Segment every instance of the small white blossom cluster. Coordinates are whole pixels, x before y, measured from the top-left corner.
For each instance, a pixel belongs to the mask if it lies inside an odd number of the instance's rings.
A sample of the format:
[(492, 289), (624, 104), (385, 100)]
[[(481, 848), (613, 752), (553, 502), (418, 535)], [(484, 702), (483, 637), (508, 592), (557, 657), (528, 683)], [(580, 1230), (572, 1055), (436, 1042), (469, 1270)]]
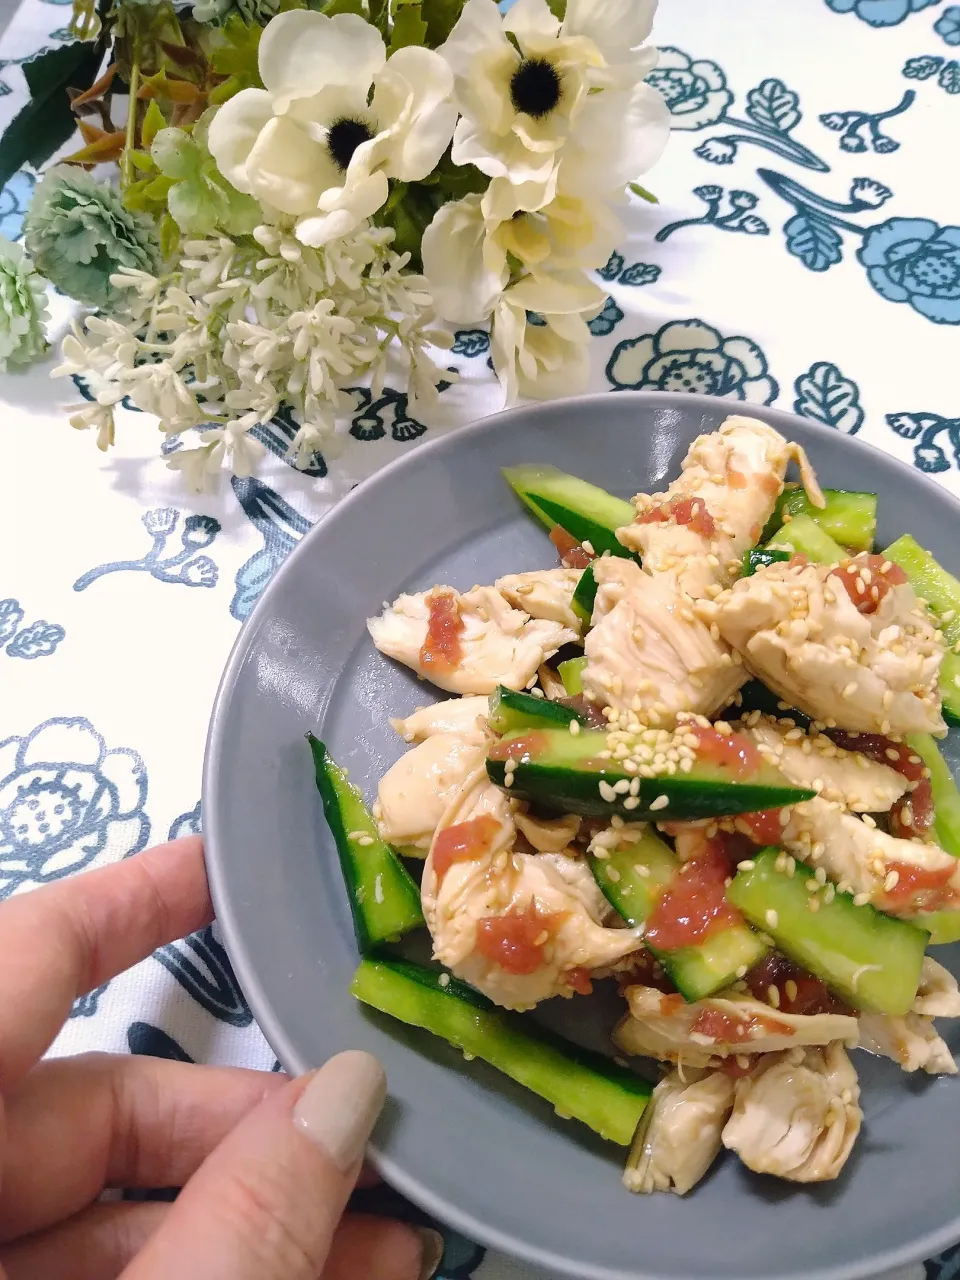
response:
[(91, 315), (63, 341), (63, 361), (52, 376), (90, 376), (96, 401), (75, 407), (69, 420), (76, 429), (95, 428), (101, 450), (114, 443), (114, 409), (125, 398), (156, 418), (168, 438), (198, 427), (200, 444), (171, 453), (166, 463), (198, 491), (211, 488), (225, 464), (238, 476), (250, 475), (265, 450), (250, 431), (272, 419), (286, 404), (301, 424), (288, 449), (297, 466), (307, 466), (316, 450), (333, 446), (336, 417), (354, 406), (342, 388), (361, 378), (370, 379), (376, 393), (382, 388), (389, 351), (401, 348), (408, 361), (411, 406), (432, 403), (440, 380), (451, 376), (436, 366), (427, 348), (450, 346), (449, 334), (431, 328), (432, 306), (423, 278), (406, 270), (408, 257), (391, 251), (392, 231), (365, 225), (321, 248), (306, 247), (283, 225), (260, 225), (247, 243), (220, 236), (184, 241), (177, 270), (164, 276), (133, 270), (116, 273), (111, 283), (128, 294), (127, 307), (110, 315)]

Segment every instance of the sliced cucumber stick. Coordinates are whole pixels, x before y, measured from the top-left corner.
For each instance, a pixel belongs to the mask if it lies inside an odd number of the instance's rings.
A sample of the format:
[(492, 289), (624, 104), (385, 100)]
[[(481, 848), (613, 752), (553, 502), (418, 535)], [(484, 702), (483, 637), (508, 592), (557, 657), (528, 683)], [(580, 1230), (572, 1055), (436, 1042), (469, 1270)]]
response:
[(636, 512), (631, 503), (583, 480), (547, 465), (525, 464), (503, 470), (504, 477), (525, 505), (547, 526), (559, 525), (581, 544), (588, 543), (599, 557), (605, 550), (625, 558), (634, 554), (616, 540), (616, 529), (633, 522)]
[(784, 550), (779, 550), (768, 548), (755, 548), (746, 552), (743, 557), (743, 569), (742, 576), (752, 576), (759, 569), (772, 564), (788, 562), (792, 556), (792, 552)]
[[(727, 890), (728, 898), (752, 923), (770, 935), (782, 953), (818, 976), (853, 1007), (869, 1012), (902, 1015), (910, 1011), (918, 986), (928, 933), (910, 923), (883, 914), (869, 905), (856, 906), (851, 896), (837, 892), (834, 886), (810, 893), (806, 886), (813, 873), (799, 863), (793, 876), (777, 869), (778, 850), (765, 848), (753, 858), (753, 869), (739, 871)], [(811, 911), (812, 901), (819, 905)]]
[(499, 686), (489, 698), (488, 724), (493, 731), (502, 735), (520, 732), (526, 729), (547, 728), (558, 728), (567, 729), (572, 721), (582, 724), (586, 724), (586, 717), (579, 712), (558, 702)]
[(568, 696), (577, 696), (583, 694), (582, 673), (589, 660), (584, 656), (578, 657), (569, 659), (559, 664), (557, 670)]
[(950, 647), (942, 663), (940, 683), (943, 712), (948, 723), (960, 726), (960, 656), (952, 651), (960, 639), (960, 581), (944, 569), (933, 556), (909, 535), (904, 535), (885, 549), (884, 555), (903, 569), (918, 596), (926, 600), (934, 614), (940, 619), (944, 637)]
[(772, 538), (767, 545), (768, 550), (784, 550), (805, 555), (813, 563), (831, 564), (837, 563), (849, 557), (849, 553), (809, 516), (799, 515), (781, 528)]
[(581, 1121), (605, 1139), (622, 1146), (629, 1146), (652, 1089), (648, 1083), (616, 1063), (547, 1034), (532, 1023), (497, 1009), (449, 976), (398, 960), (363, 960), (352, 982), (351, 993), (362, 1002), (409, 1025), (424, 1028), (468, 1054), (481, 1059), (552, 1104), (559, 1115)]
[(363, 954), (386, 941), (391, 941), (424, 924), (418, 887), (390, 846), (379, 836), (375, 821), (366, 806), (358, 789), (350, 784), (345, 773), (331, 758), (324, 744), (308, 733), (324, 813), (335, 842), (348, 895), (359, 949)]
[(956, 857), (960, 857), (960, 795), (949, 766), (940, 751), (934, 738), (928, 734), (907, 735), (906, 742), (922, 759), (929, 771), (935, 812), (934, 828), (937, 839), (942, 848)]
[(580, 620), (588, 626), (591, 622), (598, 586), (594, 573), (593, 564), (584, 569), (579, 580), (572, 599), (572, 610)]
[(808, 516), (837, 543), (855, 553), (871, 550), (874, 542), (876, 527), (877, 495), (872, 493), (829, 489), (823, 491), (826, 504), (823, 509), (813, 506), (801, 486), (788, 486), (778, 499), (774, 513), (762, 537), (766, 541), (799, 516)]

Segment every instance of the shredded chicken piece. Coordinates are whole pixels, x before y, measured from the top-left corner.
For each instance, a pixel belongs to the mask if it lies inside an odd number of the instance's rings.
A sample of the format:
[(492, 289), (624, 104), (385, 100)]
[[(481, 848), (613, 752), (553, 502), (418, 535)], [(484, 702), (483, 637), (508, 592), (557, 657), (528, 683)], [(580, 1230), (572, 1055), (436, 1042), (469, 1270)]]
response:
[(860, 1129), (862, 1118), (857, 1075), (842, 1044), (836, 1041), (823, 1048), (761, 1061), (750, 1075), (736, 1082), (734, 1110), (721, 1135), (724, 1146), (736, 1152), (749, 1169), (798, 1182), (817, 1182), (835, 1179), (847, 1160)]
[(632, 561), (617, 557), (605, 557), (596, 562), (594, 572), (599, 585), (593, 615), (594, 626), (586, 636), (585, 651), (588, 662), (581, 675), (585, 694), (600, 705), (613, 708), (618, 727), (631, 729), (640, 724), (657, 727), (671, 727), (681, 711), (711, 715), (727, 705), (747, 676), (725, 645), (712, 637), (708, 626), (701, 624), (669, 575), (650, 576)]
[(707, 1073), (688, 1071), (682, 1074), (674, 1070), (657, 1084), (643, 1114), (623, 1177), (624, 1186), (635, 1192), (672, 1191), (680, 1195), (686, 1194), (701, 1180), (722, 1148), (721, 1132), (732, 1110), (734, 1097), (734, 1080), (722, 1072)]
[(758, 419), (732, 415), (714, 432), (700, 436), (692, 444), (682, 464), (681, 474), (663, 494), (639, 494), (633, 499), (639, 517), (678, 500), (694, 499), (701, 503), (715, 530), (712, 534), (698, 532), (688, 524), (678, 524), (675, 518), (655, 523), (634, 523), (616, 531), (619, 541), (640, 554), (645, 568), (653, 574), (671, 572), (683, 592), (699, 600), (713, 584), (729, 584), (738, 574), (743, 553), (755, 545), (782, 489), (788, 462), (794, 457), (799, 463), (803, 482), (814, 506), (825, 506), (814, 472), (801, 448)]
[[(434, 942), (434, 958), (503, 1007), (523, 1010), (553, 996), (573, 994), (567, 976), (571, 970), (597, 970), (613, 963), (639, 946), (639, 930), (603, 926), (613, 915), (584, 860), (557, 853), (528, 854), (513, 852), (516, 832), (511, 805), (501, 790), (488, 782), (484, 768), (479, 768), (466, 780), (444, 816), (439, 831), (489, 813), (497, 822), (498, 834), (477, 858), (452, 862), (438, 882), (431, 848), (424, 869), (421, 890), (423, 912)], [(548, 924), (541, 964), (531, 973), (511, 973), (477, 951), (478, 922), (487, 918), (529, 912), (533, 906)]]
[[(711, 1067), (730, 1054), (747, 1055), (775, 1052), (796, 1046), (823, 1045), (835, 1040), (855, 1044), (858, 1035), (856, 1018), (837, 1014), (796, 1015), (776, 1010), (748, 995), (730, 992), (687, 1004), (681, 997), (666, 995), (650, 987), (634, 985), (625, 989), (630, 1011), (614, 1031), (614, 1041), (626, 1054), (652, 1057), (693, 1067)], [(731, 1039), (720, 1039), (694, 1029), (699, 1025), (708, 1030), (718, 1015), (729, 1021)], [(733, 1027), (743, 1026), (745, 1035), (733, 1035)]]
[(920, 981), (911, 1012), (929, 1017), (960, 1017), (960, 991), (957, 980), (945, 967), (929, 956), (925, 956), (923, 963)]
[(871, 1053), (888, 1058), (897, 1063), (907, 1072), (921, 1070), (928, 1074), (957, 1074), (957, 1065), (947, 1045), (936, 1031), (930, 1017), (911, 1012), (902, 1017), (874, 1014), (864, 1014), (859, 1017), (860, 1031), (859, 1047)]
[(696, 613), (707, 623), (715, 624), (724, 640), (742, 655), (747, 666), (784, 700), (831, 727), (883, 733), (946, 732), (940, 708), (939, 673), (944, 650), (943, 637), (907, 582), (890, 588), (873, 613), (860, 613), (844, 586), (830, 579), (830, 566), (780, 564), (766, 566), (710, 601), (699, 601)]
[(525, 806), (519, 806), (515, 815), (516, 826), (536, 851), (543, 853), (560, 853), (566, 851), (577, 837), (581, 824), (581, 819), (576, 815), (571, 814), (549, 819), (535, 816), (529, 812)]
[[(955, 899), (960, 900), (960, 862), (935, 844), (894, 837), (831, 802), (818, 797), (792, 806), (789, 819), (783, 830), (782, 845), (795, 857), (825, 872), (841, 891), (859, 895), (887, 913), (909, 919), (917, 915), (921, 908), (911, 896), (896, 891), (905, 865), (923, 872), (944, 873), (944, 881), (932, 909), (956, 905)], [(891, 884), (887, 880), (895, 870), (896, 877)]]
[(789, 721), (753, 714), (735, 727), (756, 744), (766, 759), (781, 770), (790, 782), (803, 788), (819, 787), (819, 793), (825, 800), (837, 802), (849, 811), (875, 813), (887, 812), (907, 790), (907, 780), (894, 769), (858, 753), (840, 748), (825, 734), (813, 732), (805, 733)]
[(478, 745), (486, 741), (486, 719), (489, 705), (488, 698), (483, 695), (448, 699), (418, 709), (405, 718), (393, 718), (390, 722), (395, 731), (408, 743), (417, 743), (437, 734), (455, 734)]
[[(540, 664), (565, 644), (579, 639), (578, 632), (557, 622), (532, 618), (525, 612), (513, 608), (494, 587), (479, 586), (462, 595), (446, 587), (400, 597), (379, 616), (368, 620), (368, 629), (377, 648), (449, 692), (464, 694), (489, 694), (500, 684), (520, 690), (534, 677)], [(427, 637), (430, 617), (430, 595), (443, 594), (454, 595), (463, 630), (459, 638), (460, 658), (450, 669), (434, 663), (427, 669), (420, 658)]]
[(484, 747), (459, 734), (438, 733), (429, 737), (402, 756), (380, 780), (374, 810), (381, 836), (390, 843), (423, 854), (429, 849), (435, 831), (451, 801), (458, 793), (463, 782), (485, 759)]
[(547, 570), (538, 570), (505, 576), (496, 581), (495, 586), (509, 603), (534, 618), (553, 621), (580, 634), (583, 629), (583, 623), (572, 610), (571, 602), (583, 570), (560, 567)]

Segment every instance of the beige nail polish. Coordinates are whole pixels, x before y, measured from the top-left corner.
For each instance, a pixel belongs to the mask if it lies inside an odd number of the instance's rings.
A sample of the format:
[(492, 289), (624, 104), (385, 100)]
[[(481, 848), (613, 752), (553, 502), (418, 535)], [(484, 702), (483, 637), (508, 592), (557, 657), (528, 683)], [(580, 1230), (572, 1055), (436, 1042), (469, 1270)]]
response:
[(423, 1242), (423, 1251), (421, 1268), (418, 1280), (430, 1280), (435, 1274), (441, 1262), (444, 1250), (444, 1244), (443, 1237), (434, 1230), (426, 1228), (418, 1228), (417, 1231)]
[(361, 1051), (346, 1051), (330, 1059), (315, 1074), (298, 1101), (293, 1114), (294, 1123), (307, 1137), (326, 1152), (341, 1172), (346, 1173), (362, 1159), (368, 1138), (384, 1103), (386, 1091), (386, 1078), (383, 1068), (373, 1056)]

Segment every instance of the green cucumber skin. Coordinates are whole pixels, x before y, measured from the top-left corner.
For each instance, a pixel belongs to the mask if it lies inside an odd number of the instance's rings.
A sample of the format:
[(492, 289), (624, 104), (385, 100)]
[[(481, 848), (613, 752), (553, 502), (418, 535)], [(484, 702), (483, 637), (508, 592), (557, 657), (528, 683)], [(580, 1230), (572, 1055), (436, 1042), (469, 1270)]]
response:
[(873, 493), (830, 489), (823, 490), (826, 506), (818, 509), (809, 500), (801, 486), (786, 488), (778, 500), (774, 512), (762, 536), (762, 541), (767, 541), (783, 527), (785, 513), (791, 517), (808, 516), (837, 543), (855, 553), (872, 550), (876, 529), (877, 495)]
[(631, 502), (613, 496), (599, 487), (546, 465), (526, 464), (503, 469), (503, 474), (509, 485), (531, 511), (547, 526), (559, 525), (580, 543), (589, 542), (598, 557), (605, 551), (627, 558), (634, 558), (633, 554), (616, 539), (616, 529), (633, 522), (636, 512)]
[(948, 945), (960, 941), (960, 910), (941, 910), (933, 913), (921, 913), (913, 919), (912, 923), (930, 933), (930, 945)]
[(960, 686), (956, 683), (960, 676), (960, 656), (952, 651), (960, 638), (960, 581), (943, 568), (931, 553), (921, 546), (909, 535), (903, 535), (884, 550), (883, 554), (903, 570), (917, 595), (928, 602), (930, 608), (937, 618), (953, 609), (956, 615), (942, 627), (943, 636), (949, 647), (941, 667), (940, 687), (943, 715), (948, 724), (960, 726)]
[(559, 664), (557, 671), (563, 683), (566, 694), (571, 697), (582, 695), (583, 691), (582, 678), (582, 673), (589, 659), (583, 656), (569, 659)]
[[(390, 846), (379, 836), (374, 819), (366, 807), (358, 790), (350, 784), (344, 772), (332, 759), (324, 744), (312, 734), (307, 734), (316, 770), (316, 780), (326, 820), (334, 838), (350, 905), (356, 939), (361, 953), (365, 954), (386, 941), (392, 941), (424, 924), (418, 887)], [(349, 837), (358, 830), (373, 838), (373, 844), (362, 846)]]
[[(754, 869), (740, 870), (727, 889), (728, 898), (751, 923), (771, 936), (779, 951), (818, 976), (851, 1005), (863, 1011), (901, 1016), (909, 1012), (915, 998), (929, 933), (905, 921), (888, 916), (868, 905), (856, 906), (851, 896), (837, 892), (831, 902), (826, 901), (822, 890), (813, 895), (805, 887), (814, 873), (798, 863), (794, 877), (775, 869), (779, 850), (766, 848), (753, 856)], [(820, 902), (819, 910), (811, 912), (808, 904), (815, 896)]]
[(579, 1120), (606, 1140), (629, 1147), (651, 1092), (650, 1084), (611, 1061), (547, 1034), (530, 1022), (465, 997), (454, 978), (445, 988), (439, 981), (441, 975), (400, 961), (364, 959), (354, 977), (350, 992), (362, 1002), (409, 1025), (425, 1029), (463, 1051), (481, 1059), (546, 1100), (562, 1115)]
[[(635, 844), (613, 850), (606, 858), (589, 857), (588, 861), (599, 888), (624, 921), (632, 927), (643, 925), (650, 915), (660, 894), (676, 876), (682, 864), (666, 843), (648, 829)], [(701, 943), (671, 951), (649, 948), (685, 999), (692, 1004), (728, 986), (763, 957), (770, 949), (757, 933), (745, 925), (736, 925), (718, 932)], [(648, 874), (640, 874), (638, 867), (644, 867)]]
[(499, 686), (490, 697), (487, 723), (494, 732), (504, 735), (540, 728), (568, 728), (571, 721), (586, 725), (586, 718), (582, 713), (553, 701)]
[(954, 856), (960, 858), (960, 795), (949, 766), (941, 754), (934, 738), (928, 734), (906, 735), (907, 745), (919, 755), (930, 772), (930, 780), (935, 811), (934, 828), (937, 839), (942, 848)]
[(836, 564), (849, 557), (849, 553), (809, 516), (799, 515), (781, 528), (768, 543), (766, 549), (784, 550), (805, 555), (812, 563), (827, 564)]
[[(698, 762), (690, 772), (638, 779), (637, 807), (624, 808), (625, 794), (610, 802), (601, 798), (598, 785), (601, 779), (611, 785), (632, 778), (613, 761), (600, 761), (595, 758), (606, 746), (606, 735), (600, 731), (581, 731), (576, 737), (567, 731), (538, 730), (542, 748), (534, 762), (525, 754), (524, 735), (520, 735), (510, 795), (586, 816), (620, 815), (631, 820), (693, 820), (780, 807), (810, 798), (815, 792), (791, 786), (772, 766), (764, 765), (754, 781), (733, 781), (728, 771), (719, 766)], [(487, 776), (498, 786), (504, 786), (506, 760), (487, 759)], [(648, 807), (665, 794), (668, 804), (655, 810)]]
[(590, 626), (598, 587), (592, 563), (583, 570), (572, 598), (572, 611), (585, 625)]
[(743, 559), (743, 577), (753, 576), (758, 570), (771, 564), (788, 562), (792, 556), (791, 552), (767, 548), (755, 548), (745, 553)]

